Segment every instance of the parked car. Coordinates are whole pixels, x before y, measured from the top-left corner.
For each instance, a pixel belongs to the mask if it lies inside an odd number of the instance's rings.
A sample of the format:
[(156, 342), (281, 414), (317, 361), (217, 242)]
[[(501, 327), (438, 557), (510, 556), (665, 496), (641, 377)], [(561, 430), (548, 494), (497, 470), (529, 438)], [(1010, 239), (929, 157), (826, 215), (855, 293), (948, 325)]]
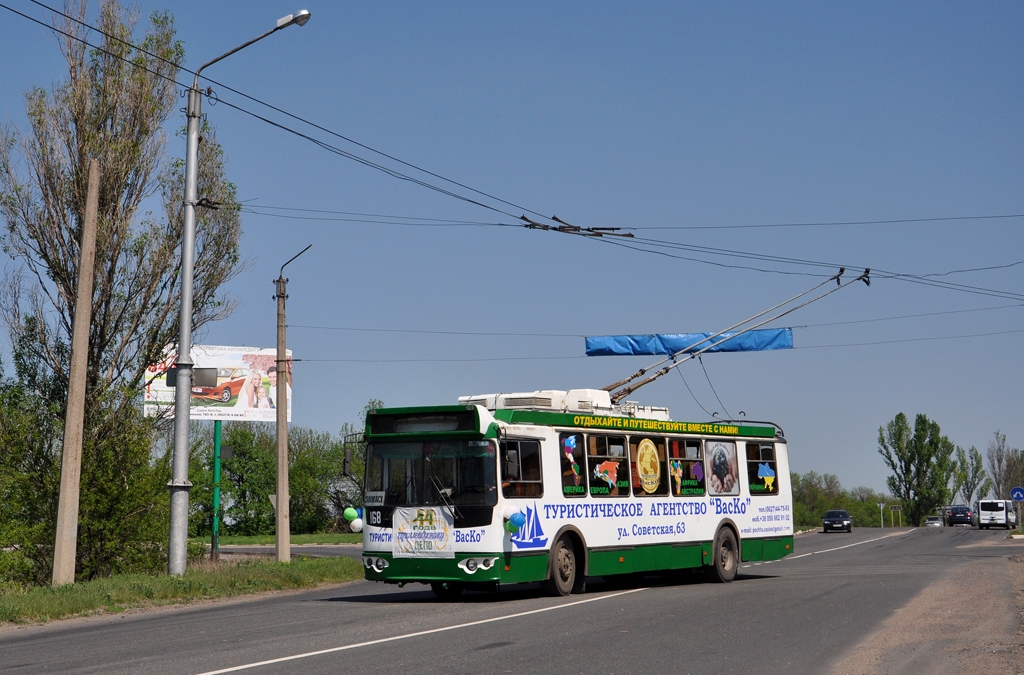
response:
[(1013, 501), (1009, 500), (996, 500), (981, 500), (978, 505), (979, 509), (978, 516), (979, 520), (978, 524), (980, 529), (986, 529), (993, 526), (1001, 527), (1009, 529), (1016, 525), (1016, 514)]
[(924, 524), (925, 527), (935, 527), (939, 528), (943, 527), (942, 517), (938, 516), (928, 516)]
[(953, 526), (961, 525), (970, 527), (973, 523), (973, 512), (966, 506), (959, 505), (949, 507), (946, 513), (946, 525)]
[(224, 403), (230, 402), (232, 398), (238, 395), (250, 373), (249, 369), (237, 367), (233, 368), (217, 368), (217, 384), (213, 387), (192, 387), (191, 392), (192, 397), (218, 400)]
[(823, 531), (828, 532), (834, 530), (852, 532), (852, 521), (848, 513), (844, 510), (830, 510), (825, 515), (823, 519)]

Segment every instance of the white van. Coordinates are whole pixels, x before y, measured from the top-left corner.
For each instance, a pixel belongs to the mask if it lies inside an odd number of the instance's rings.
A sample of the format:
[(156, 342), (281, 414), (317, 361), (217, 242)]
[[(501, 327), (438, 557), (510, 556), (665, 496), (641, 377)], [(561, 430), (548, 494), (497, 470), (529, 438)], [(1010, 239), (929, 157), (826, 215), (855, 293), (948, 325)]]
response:
[(992, 526), (997, 526), (1009, 529), (1016, 526), (1016, 514), (1013, 501), (1009, 500), (980, 500), (978, 509), (979, 519), (978, 523), (979, 529), (986, 529)]

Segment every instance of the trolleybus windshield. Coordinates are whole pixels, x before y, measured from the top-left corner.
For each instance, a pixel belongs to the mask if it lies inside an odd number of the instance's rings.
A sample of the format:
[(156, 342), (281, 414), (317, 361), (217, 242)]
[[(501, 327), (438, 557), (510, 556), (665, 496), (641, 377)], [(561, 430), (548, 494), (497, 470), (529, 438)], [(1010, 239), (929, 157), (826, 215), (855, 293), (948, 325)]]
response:
[(497, 503), (496, 452), (494, 442), (487, 440), (433, 440), (418, 442), (393, 442), (373, 443), (368, 447), (366, 492), (383, 493), (383, 506), (415, 505), (420, 506), (442, 505), (493, 506)]

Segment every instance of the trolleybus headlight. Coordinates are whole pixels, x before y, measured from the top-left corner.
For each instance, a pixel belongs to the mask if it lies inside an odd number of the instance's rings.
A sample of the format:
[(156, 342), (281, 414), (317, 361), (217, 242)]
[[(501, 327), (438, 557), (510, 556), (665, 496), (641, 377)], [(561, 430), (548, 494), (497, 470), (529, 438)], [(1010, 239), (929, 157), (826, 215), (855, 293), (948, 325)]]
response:
[(468, 558), (463, 560), (458, 563), (458, 566), (464, 570), (467, 574), (472, 574), (479, 569), (488, 570), (492, 568), (497, 560), (497, 557), (486, 557), (484, 558)]
[(383, 557), (377, 557), (363, 556), (363, 565), (368, 569), (372, 569), (380, 573), (390, 565)]

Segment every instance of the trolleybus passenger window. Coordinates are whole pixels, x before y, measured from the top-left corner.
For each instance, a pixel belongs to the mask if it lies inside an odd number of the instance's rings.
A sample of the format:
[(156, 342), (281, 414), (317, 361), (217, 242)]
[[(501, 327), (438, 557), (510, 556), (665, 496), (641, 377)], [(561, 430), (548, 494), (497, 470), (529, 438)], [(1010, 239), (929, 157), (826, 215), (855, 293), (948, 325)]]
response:
[(589, 479), (589, 494), (593, 497), (624, 497), (629, 495), (629, 463), (624, 451), (626, 438), (617, 436), (589, 435), (588, 439), (587, 462), (587, 472)]
[(777, 468), (774, 445), (770, 443), (753, 443), (749, 442), (746, 444), (747, 454), (748, 478), (751, 495), (774, 495), (779, 493), (779, 489), (777, 477)]
[(668, 494), (669, 479), (666, 464), (666, 442), (665, 438), (649, 437), (630, 437), (629, 442), (630, 449), (633, 496), (664, 496)]
[(671, 487), (671, 491), (674, 496), (703, 496), (706, 490), (705, 485), (705, 475), (702, 462), (701, 443), (700, 439), (669, 439), (669, 471)]
[(737, 450), (735, 442), (715, 440), (708, 440), (705, 445), (706, 464), (704, 469), (707, 474), (707, 483), (709, 495), (739, 495)]
[(540, 450), (540, 443), (536, 441), (507, 441), (501, 443), (502, 469), (502, 490), (503, 496), (512, 498), (521, 497), (538, 497), (543, 495), (541, 475)]
[(587, 492), (587, 479), (584, 460), (584, 436), (579, 433), (561, 433), (559, 437), (560, 463), (562, 475), (562, 494), (567, 497), (584, 497)]

